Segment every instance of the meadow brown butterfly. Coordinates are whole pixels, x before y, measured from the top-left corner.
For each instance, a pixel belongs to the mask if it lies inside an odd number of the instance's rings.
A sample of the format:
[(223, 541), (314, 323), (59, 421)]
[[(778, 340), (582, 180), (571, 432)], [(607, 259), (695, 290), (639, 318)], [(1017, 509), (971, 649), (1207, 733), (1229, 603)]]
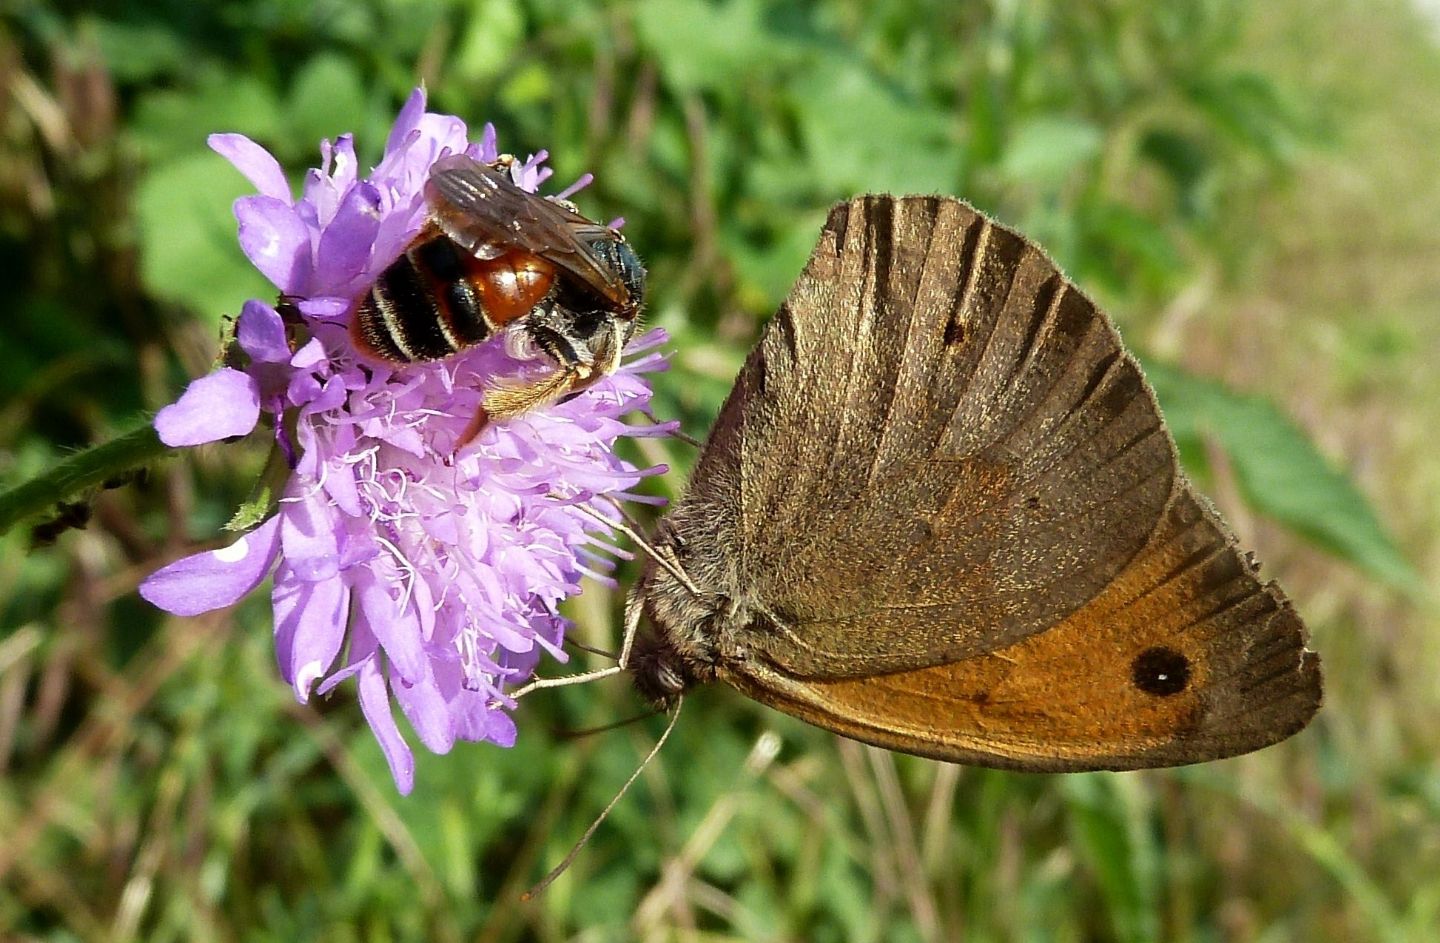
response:
[(643, 614), (651, 630), (635, 640), (628, 666), (641, 693), (663, 707), (697, 683), (721, 679), (758, 701), (859, 741), (942, 760), (1037, 771), (1124, 769), (1184, 764), (1244, 753), (1279, 741), (1304, 727), (1321, 703), (1321, 668), (1293, 606), (1274, 582), (1264, 582), (1225, 524), (1184, 477), (1152, 392), (1107, 318), (1032, 243), (953, 198), (870, 196), (836, 206), (802, 275), (750, 354), (701, 454), (683, 498), (657, 525), (654, 560), (630, 598), (629, 633)]

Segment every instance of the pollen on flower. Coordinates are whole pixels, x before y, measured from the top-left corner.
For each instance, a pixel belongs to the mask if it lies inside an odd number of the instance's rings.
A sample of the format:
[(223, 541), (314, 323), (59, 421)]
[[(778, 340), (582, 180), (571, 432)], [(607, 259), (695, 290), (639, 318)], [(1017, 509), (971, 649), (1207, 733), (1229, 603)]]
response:
[[(457, 739), (514, 744), (510, 691), (530, 678), (543, 654), (564, 661), (561, 601), (580, 590), (582, 576), (603, 580), (623, 551), (585, 509), (607, 514), (610, 500), (641, 500), (634, 487), (664, 467), (639, 468), (615, 453), (620, 438), (666, 435), (674, 424), (626, 421), (648, 409), (648, 374), (665, 368), (658, 330), (632, 342), (625, 364), (572, 398), (490, 426), (457, 456), (454, 448), (480, 407), (483, 388), (534, 372), (536, 351), (507, 333), (441, 362), (397, 366), (367, 362), (350, 345), (347, 319), (356, 299), (402, 251), (425, 221), (423, 188), (434, 161), (459, 152), (487, 162), (500, 156), (491, 127), (474, 143), (460, 118), (426, 112), (421, 90), (403, 106), (379, 164), (362, 179), (350, 135), (322, 145), (322, 165), (307, 173), (300, 198), (290, 195), (279, 163), (258, 145), (237, 135), (216, 135), (211, 144), (261, 191), (236, 203), (242, 247), (286, 299), (288, 321), (263, 300), (245, 304), (236, 337), (248, 364), (199, 382), (162, 415), (180, 444), (206, 442), (219, 396), (241, 390), (265, 417), (292, 470), (273, 516), (229, 547), (182, 560), (153, 574), (140, 589), (148, 600), (174, 613), (193, 614), (233, 603), (272, 573), (275, 643), (280, 673), (301, 701), (355, 679), (361, 706), (402, 793), (413, 786), (414, 757), (393, 711), (398, 704), (414, 738), (434, 753), (446, 753)], [(543, 151), (512, 166), (515, 183), (533, 192), (550, 174)], [(245, 434), (256, 418), (232, 407), (219, 431), (225, 436)]]

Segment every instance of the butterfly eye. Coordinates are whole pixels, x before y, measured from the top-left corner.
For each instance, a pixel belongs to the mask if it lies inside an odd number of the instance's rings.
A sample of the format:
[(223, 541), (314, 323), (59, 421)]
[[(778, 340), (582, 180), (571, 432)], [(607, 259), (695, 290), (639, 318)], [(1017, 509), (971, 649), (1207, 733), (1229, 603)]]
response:
[(1137, 656), (1132, 664), (1132, 678), (1135, 686), (1149, 694), (1164, 697), (1179, 693), (1185, 689), (1190, 677), (1190, 662), (1182, 653), (1166, 647), (1152, 647)]
[(660, 686), (669, 694), (678, 694), (683, 692), (686, 687), (685, 681), (680, 672), (676, 670), (675, 666), (663, 660), (657, 666), (656, 679)]

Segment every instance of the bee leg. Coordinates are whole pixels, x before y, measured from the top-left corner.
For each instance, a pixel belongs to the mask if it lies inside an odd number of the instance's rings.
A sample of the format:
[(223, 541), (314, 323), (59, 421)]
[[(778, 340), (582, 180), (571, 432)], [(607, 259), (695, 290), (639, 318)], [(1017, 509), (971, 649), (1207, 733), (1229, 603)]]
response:
[(455, 450), (456, 454), (472, 441), (493, 420), (504, 420), (556, 402), (565, 401), (618, 368), (629, 326), (616, 321), (603, 331), (583, 338), (575, 336), (571, 329), (574, 313), (552, 307), (539, 307), (522, 321), (522, 330), (559, 369), (529, 384), (500, 385), (486, 392), (481, 407), (458, 441)]
[(585, 382), (589, 372), (588, 364), (576, 364), (561, 368), (531, 384), (496, 387), (486, 392), (482, 404), (457, 441), (453, 452), (457, 454), (474, 440), (489, 424), (491, 420), (505, 420), (561, 400), (574, 388)]
[(498, 386), (486, 392), (483, 407), (493, 419), (507, 419), (556, 402), (588, 378), (588, 365), (577, 364), (564, 366), (552, 373), (530, 384), (510, 386)]
[(619, 368), (627, 339), (633, 328), (633, 322), (613, 320), (607, 327), (587, 340), (586, 345), (592, 356), (587, 375), (576, 382), (559, 401), (568, 402), (595, 382), (616, 372)]
[(474, 415), (464, 431), (457, 440), (452, 452), (452, 457), (456, 455), (473, 441), (489, 424), (490, 416), (485, 406), (481, 405), (477, 407)]

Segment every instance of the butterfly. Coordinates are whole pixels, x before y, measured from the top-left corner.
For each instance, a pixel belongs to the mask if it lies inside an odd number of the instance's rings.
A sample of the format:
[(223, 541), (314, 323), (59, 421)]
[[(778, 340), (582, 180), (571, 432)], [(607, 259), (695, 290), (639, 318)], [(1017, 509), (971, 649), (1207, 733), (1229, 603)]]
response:
[(1305, 726), (1321, 704), (1321, 668), (1296, 609), (1277, 585), (1263, 580), (1229, 528), (1183, 473), (1153, 393), (1109, 319), (1030, 241), (954, 198), (866, 195), (834, 207), (802, 275), (749, 355), (709, 435), (682, 498), (656, 525), (653, 559), (630, 596), (624, 668), (651, 702), (668, 707), (695, 684), (720, 680), (764, 704), (868, 744), (947, 761), (1033, 771), (1127, 769), (1185, 764), (1241, 754), (1282, 740)]

